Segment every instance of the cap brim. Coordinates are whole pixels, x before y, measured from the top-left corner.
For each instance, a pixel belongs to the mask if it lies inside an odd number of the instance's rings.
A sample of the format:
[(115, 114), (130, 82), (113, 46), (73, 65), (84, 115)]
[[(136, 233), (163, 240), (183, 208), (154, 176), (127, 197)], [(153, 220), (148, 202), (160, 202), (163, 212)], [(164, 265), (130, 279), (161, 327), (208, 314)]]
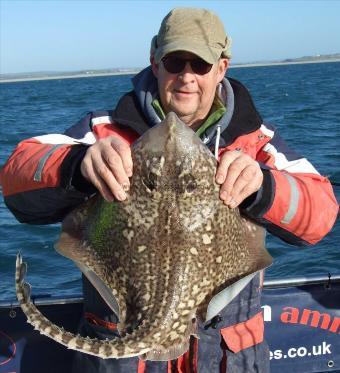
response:
[(154, 59), (155, 58), (155, 63), (159, 63), (163, 57), (170, 53), (178, 51), (183, 51), (192, 53), (203, 59), (205, 61), (210, 64), (216, 63), (220, 57), (223, 51), (221, 48), (217, 48), (209, 46), (205, 44), (195, 42), (191, 40), (176, 40), (178, 41), (171, 42), (159, 47), (155, 51)]

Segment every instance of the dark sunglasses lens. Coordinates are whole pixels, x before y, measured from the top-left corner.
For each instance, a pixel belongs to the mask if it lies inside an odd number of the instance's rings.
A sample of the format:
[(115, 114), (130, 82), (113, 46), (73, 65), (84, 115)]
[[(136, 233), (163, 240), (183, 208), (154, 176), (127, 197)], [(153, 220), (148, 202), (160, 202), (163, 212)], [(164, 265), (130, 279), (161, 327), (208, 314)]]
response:
[(175, 57), (172, 57), (170, 56), (165, 58), (162, 60), (165, 68), (169, 73), (175, 74), (180, 73), (184, 69), (186, 62), (186, 60)]
[(194, 73), (199, 74), (197, 75), (202, 75), (206, 74), (211, 70), (212, 66), (212, 65), (199, 58), (198, 58), (190, 61), (191, 67)]
[(191, 59), (193, 60), (188, 60), (173, 56), (169, 56), (162, 59), (163, 64), (165, 68), (168, 72), (173, 74), (177, 74), (183, 71), (185, 67), (186, 62), (190, 62), (191, 68), (195, 74), (202, 75), (206, 74), (211, 70), (212, 66), (212, 65), (199, 58)]

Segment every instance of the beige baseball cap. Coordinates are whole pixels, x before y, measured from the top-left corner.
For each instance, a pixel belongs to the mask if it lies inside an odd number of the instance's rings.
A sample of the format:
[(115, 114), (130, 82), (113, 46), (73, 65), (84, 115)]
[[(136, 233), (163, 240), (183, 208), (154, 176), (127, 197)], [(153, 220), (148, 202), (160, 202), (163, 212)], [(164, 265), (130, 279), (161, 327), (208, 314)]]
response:
[(223, 24), (218, 16), (209, 10), (196, 8), (175, 8), (164, 18), (157, 36), (153, 37), (151, 44), (151, 52), (154, 56), (155, 62), (159, 63), (164, 56), (172, 52), (179, 51), (185, 51), (190, 52), (198, 56), (210, 64), (216, 63), (220, 57), (231, 58), (231, 39), (226, 35)]

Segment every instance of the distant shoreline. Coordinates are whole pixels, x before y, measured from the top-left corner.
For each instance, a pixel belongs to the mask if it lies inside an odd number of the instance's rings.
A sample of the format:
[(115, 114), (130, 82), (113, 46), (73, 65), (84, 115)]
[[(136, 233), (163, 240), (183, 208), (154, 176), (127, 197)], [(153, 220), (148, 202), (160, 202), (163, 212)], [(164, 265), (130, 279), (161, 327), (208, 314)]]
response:
[[(24, 78), (0, 79), (0, 83), (9, 83), (31, 81), (49, 80), (70, 79), (82, 78), (103, 77), (107, 76), (128, 75), (134, 75), (141, 71), (137, 69), (135, 70), (121, 72), (103, 73), (79, 74), (59, 75)], [(230, 68), (238, 68), (261, 67), (280, 66), (287, 65), (308, 64), (329, 63), (336, 62), (340, 62), (340, 58), (338, 59), (329, 59), (313, 61), (302, 61), (280, 62), (256, 63), (230, 65)]]
[(325, 63), (340, 62), (340, 58), (336, 59), (332, 59), (334, 60), (329, 59), (321, 60), (301, 61), (281, 62), (274, 62), (262, 63), (258, 63), (240, 64), (232, 65), (228, 68), (232, 68), (253, 67), (257, 67), (278, 66), (286, 65), (307, 64), (312, 64)]
[(102, 73), (80, 74), (61, 75), (45, 76), (40, 77), (22, 78), (4, 79), (0, 79), (0, 83), (22, 82), (29, 81), (51, 80), (67, 79), (82, 78), (103, 77), (107, 76), (128, 75), (132, 75), (136, 74), (142, 70), (132, 70), (128, 72), (122, 72)]

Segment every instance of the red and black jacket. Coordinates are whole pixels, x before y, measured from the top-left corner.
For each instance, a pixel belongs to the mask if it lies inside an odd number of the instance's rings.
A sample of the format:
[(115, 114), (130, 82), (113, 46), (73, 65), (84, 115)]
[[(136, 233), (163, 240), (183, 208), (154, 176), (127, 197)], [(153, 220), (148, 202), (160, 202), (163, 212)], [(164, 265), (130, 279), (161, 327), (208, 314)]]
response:
[[(273, 127), (265, 124), (256, 109), (246, 88), (236, 80), (230, 79), (224, 84), (232, 91), (233, 100), (227, 102), (227, 109), (232, 107), (217, 125), (222, 129), (219, 150), (220, 155), (225, 151), (238, 148), (260, 162), (264, 176), (263, 185), (259, 191), (246, 199), (239, 207), (242, 213), (266, 227), (269, 231), (292, 244), (314, 244), (324, 237), (332, 227), (337, 216), (338, 206), (328, 179), (320, 175), (307, 160), (289, 149)], [(154, 124), (154, 117), (150, 118), (150, 106), (146, 102), (147, 111), (136, 89), (123, 96), (114, 110), (89, 113), (62, 135), (58, 134), (35, 137), (19, 143), (1, 171), (1, 181), (6, 204), (19, 221), (32, 224), (46, 224), (60, 222), (69, 211), (87, 199), (97, 190), (81, 176), (80, 164), (88, 147), (98, 139), (111, 135), (118, 136), (130, 144)], [(268, 371), (267, 346), (263, 341), (263, 320), (260, 310), (260, 293), (261, 283), (258, 275), (221, 312), (216, 320), (198, 324), (199, 341), (191, 336), (190, 350), (173, 362), (144, 362), (136, 358), (102, 360), (99, 364), (107, 364), (112, 371), (123, 371), (156, 373), (161, 372), (224, 372), (228, 369), (244, 369), (244, 364), (255, 364), (260, 371)], [(84, 331), (98, 337), (112, 337), (117, 320), (92, 286), (84, 279), (84, 303), (87, 321)], [(212, 150), (217, 139), (213, 128), (209, 128), (202, 139)], [(103, 330), (95, 330), (105, 325), (108, 334), (104, 336)], [(95, 358), (82, 354), (82, 360)], [(85, 366), (92, 366), (89, 361)]]
[[(271, 233), (292, 244), (314, 244), (327, 234), (333, 225), (339, 208), (328, 179), (320, 175), (308, 161), (290, 149), (271, 126), (264, 124), (261, 117), (257, 111), (247, 90), (242, 84), (233, 79), (228, 79), (234, 95), (233, 113), (221, 135), (219, 155), (228, 150), (240, 149), (258, 161), (262, 168), (264, 175), (262, 188), (242, 203), (241, 212), (267, 228)], [(56, 134), (41, 136), (22, 141), (16, 148), (2, 169), (1, 178), (5, 203), (19, 221), (32, 224), (49, 224), (61, 221), (68, 212), (85, 200), (96, 191), (82, 176), (79, 170), (79, 166), (89, 145), (93, 144), (97, 139), (110, 135), (119, 136), (130, 144), (150, 127), (150, 122), (142, 109), (136, 92), (132, 91), (123, 96), (114, 110), (89, 113), (77, 123), (66, 131), (64, 135)], [(208, 140), (207, 145), (213, 148), (215, 138), (213, 133)]]

